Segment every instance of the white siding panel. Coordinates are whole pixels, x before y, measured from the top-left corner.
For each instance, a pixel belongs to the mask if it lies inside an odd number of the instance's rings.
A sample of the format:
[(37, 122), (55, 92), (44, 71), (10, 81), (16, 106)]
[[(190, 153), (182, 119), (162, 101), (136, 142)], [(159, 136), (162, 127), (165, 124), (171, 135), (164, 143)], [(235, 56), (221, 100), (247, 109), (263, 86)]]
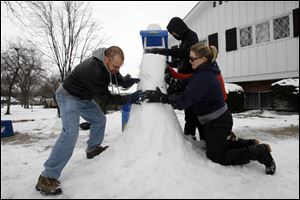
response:
[(240, 7), (240, 22), (241, 26), (248, 24), (247, 19), (247, 2), (241, 2), (239, 3)]
[(287, 60), (287, 69), (288, 71), (299, 70), (299, 36), (298, 38), (294, 38), (290, 40), (287, 41), (287, 48), (286, 52)]
[(212, 17), (212, 13), (210, 12), (206, 12), (205, 16), (206, 15), (207, 32), (207, 34), (205, 35), (207, 35), (213, 31)]
[(201, 35), (203, 36), (204, 35), (208, 35), (207, 28), (207, 23), (206, 19), (207, 13), (206, 12), (202, 14), (201, 17), (201, 27), (202, 31), (201, 29)]
[(261, 74), (267, 73), (267, 64), (266, 62), (267, 58), (266, 51), (266, 47), (265, 45), (261, 45), (257, 47), (257, 51), (258, 65), (258, 73)]
[(226, 3), (225, 4), (226, 20), (226, 30), (232, 28), (233, 26), (233, 10), (232, 3), (231, 1)]
[(218, 31), (219, 23), (219, 13), (217, 8), (213, 8), (213, 13), (212, 11), (213, 15), (213, 18), (212, 16), (213, 20), (213, 28), (212, 32), (208, 33), (210, 34)]
[(239, 6), (240, 2), (236, 1), (237, 2), (232, 3), (233, 11), (232, 10), (233, 14), (233, 26), (235, 27), (240, 26), (240, 11)]
[(296, 6), (296, 3), (293, 1), (284, 1), (284, 10), (285, 8), (284, 12), (289, 12), (293, 10)]
[(274, 15), (274, 1), (266, 1), (265, 4), (265, 17), (268, 18), (272, 18)]
[(256, 12), (255, 6), (255, 2), (253, 1), (248, 1), (247, 3), (247, 7), (248, 19), (247, 24), (250, 24), (255, 22), (256, 18), (256, 14), (255, 10)]
[(274, 14), (275, 16), (280, 15), (284, 12), (284, 1), (274, 1), (274, 7), (275, 11)]
[(241, 58), (240, 54), (241, 56), (240, 52), (235, 52), (234, 57), (234, 67), (233, 72), (234, 70), (234, 75), (235, 77), (239, 77), (241, 74)]
[[(224, 55), (226, 54), (225, 51), (225, 26), (226, 20), (224, 16), (226, 15), (225, 11), (225, 7), (223, 5), (220, 9), (220, 14), (219, 18), (220, 20), (220, 24), (218, 32), (218, 44), (219, 52), (223, 53)], [(223, 58), (224, 63), (226, 63), (226, 56), (224, 56), (224, 60)]]
[(252, 47), (253, 48), (249, 48), (249, 75), (254, 75), (258, 73), (257, 63), (256, 48)]
[(267, 73), (270, 73), (276, 71), (276, 62), (275, 45), (274, 43), (270, 43), (266, 45), (266, 56), (267, 54), (266, 58), (267, 68)]
[(227, 74), (225, 74), (229, 77), (233, 77), (234, 76), (234, 72), (233, 69), (235, 68), (234, 63), (234, 52), (230, 52), (232, 53), (228, 53), (227, 56), (227, 62), (225, 67), (226, 67)]
[(265, 2), (263, 1), (256, 1), (256, 20), (259, 21), (265, 19)]
[(247, 76), (249, 73), (249, 52), (247, 48), (245, 48), (241, 50), (241, 75), (243, 76)]
[(285, 71), (286, 65), (286, 58), (285, 45), (285, 41), (280, 41), (275, 44), (276, 48), (275, 47), (276, 51), (275, 53), (276, 59), (276, 72), (280, 72)]

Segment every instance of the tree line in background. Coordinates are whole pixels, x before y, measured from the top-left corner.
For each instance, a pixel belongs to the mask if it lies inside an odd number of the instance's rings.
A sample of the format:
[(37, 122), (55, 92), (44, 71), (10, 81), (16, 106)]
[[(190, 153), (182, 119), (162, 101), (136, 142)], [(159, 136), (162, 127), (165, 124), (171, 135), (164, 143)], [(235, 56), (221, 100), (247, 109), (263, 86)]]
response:
[[(7, 110), (6, 114), (10, 114), (10, 101), (12, 96), (20, 96), (21, 103), (25, 108), (29, 108), (30, 100), (38, 95), (47, 98), (54, 96), (54, 92), (58, 86), (67, 76), (71, 72), (72, 68), (89, 56), (93, 50), (104, 44), (109, 39), (103, 32), (100, 19), (94, 19), (92, 16), (93, 10), (88, 2), (66, 1), (61, 2), (49, 1), (1, 1), (1, 6), (6, 6), (10, 20), (23, 26), (26, 33), (30, 35), (31, 39), (20, 39), (18, 44), (7, 41), (10, 45), (5, 49), (1, 49), (1, 96), (7, 96)], [(55, 65), (59, 73), (50, 74), (48, 69)], [(45, 68), (46, 64), (47, 70)]]

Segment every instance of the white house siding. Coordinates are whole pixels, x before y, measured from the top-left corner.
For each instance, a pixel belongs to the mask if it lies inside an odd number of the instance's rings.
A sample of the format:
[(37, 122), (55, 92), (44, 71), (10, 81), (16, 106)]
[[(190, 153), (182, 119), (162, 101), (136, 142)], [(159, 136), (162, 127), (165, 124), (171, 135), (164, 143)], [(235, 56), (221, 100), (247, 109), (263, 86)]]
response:
[[(216, 1), (216, 7), (213, 9), (213, 1), (200, 1), (190, 12), (184, 19), (188, 26), (198, 34), (199, 40), (206, 39), (208, 42), (208, 35), (218, 33), (218, 42), (219, 56), (217, 60), (223, 75), (225, 82), (245, 82), (254, 81), (273, 80), (294, 77), (299, 77), (299, 37), (294, 38), (293, 33), (293, 23), (292, 10), (299, 7), (299, 1), (227, 1), (229, 2), (222, 1), (222, 5), (219, 5), (219, 1)], [(289, 37), (276, 40), (273, 39), (273, 19), (287, 15), (289, 15), (290, 33)], [(255, 35), (255, 25), (269, 20), (270, 32), (270, 41), (256, 44)], [(237, 28), (237, 50), (226, 52), (225, 31), (235, 27)], [(244, 28), (248, 26), (252, 26), (252, 36), (253, 44), (249, 46), (240, 47), (240, 28)], [(171, 46), (179, 44), (171, 35), (169, 45)]]

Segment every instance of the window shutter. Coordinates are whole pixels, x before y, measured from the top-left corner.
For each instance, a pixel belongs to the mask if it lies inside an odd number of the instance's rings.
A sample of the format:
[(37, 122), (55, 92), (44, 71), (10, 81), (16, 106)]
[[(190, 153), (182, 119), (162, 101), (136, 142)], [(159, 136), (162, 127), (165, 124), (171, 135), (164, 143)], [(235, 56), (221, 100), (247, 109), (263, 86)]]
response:
[(237, 28), (231, 28), (233, 29), (226, 30), (225, 34), (226, 36), (226, 49), (227, 53), (228, 51), (232, 51), (237, 49), (237, 36), (236, 38), (237, 32)]
[(293, 11), (293, 23), (294, 33), (294, 37), (299, 37), (299, 8), (295, 9)]
[(218, 33), (214, 33), (216, 34), (212, 34), (208, 36), (209, 44), (210, 45), (215, 46), (218, 50)]

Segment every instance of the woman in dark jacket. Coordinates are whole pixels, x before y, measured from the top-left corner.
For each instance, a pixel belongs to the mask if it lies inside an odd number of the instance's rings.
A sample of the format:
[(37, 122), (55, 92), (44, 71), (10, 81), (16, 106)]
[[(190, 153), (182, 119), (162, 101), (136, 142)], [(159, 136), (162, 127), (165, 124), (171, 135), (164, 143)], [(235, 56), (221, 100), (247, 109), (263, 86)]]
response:
[(190, 61), (195, 71), (190, 79), (186, 88), (182, 95), (174, 95), (170, 96), (161, 92), (159, 88), (155, 91), (145, 91), (143, 99), (149, 102), (159, 102), (171, 104), (174, 108), (181, 109), (191, 108), (198, 117), (198, 119), (202, 125), (202, 129), (204, 133), (206, 141), (206, 154), (208, 158), (217, 163), (224, 165), (237, 165), (249, 163), (252, 160), (256, 160), (265, 165), (267, 174), (274, 174), (276, 169), (275, 163), (270, 153), (271, 151), (270, 146), (266, 144), (245, 143), (237, 140), (230, 140), (230, 134), (233, 124), (232, 116), (224, 100), (221, 87), (217, 77), (220, 71), (215, 60), (217, 57), (217, 51), (216, 47), (197, 44), (192, 46), (190, 53)]

